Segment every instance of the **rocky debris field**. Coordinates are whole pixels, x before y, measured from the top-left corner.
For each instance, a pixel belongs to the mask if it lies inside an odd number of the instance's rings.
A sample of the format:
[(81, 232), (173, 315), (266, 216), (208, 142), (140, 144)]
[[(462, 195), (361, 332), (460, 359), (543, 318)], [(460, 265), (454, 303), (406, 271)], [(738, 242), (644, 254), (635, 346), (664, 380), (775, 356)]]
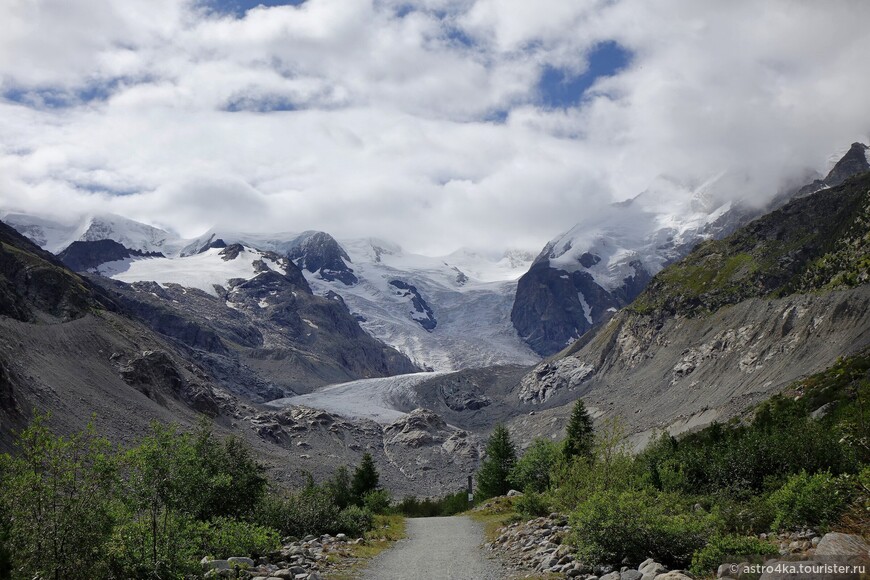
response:
[[(571, 547), (565, 542), (571, 530), (566, 516), (553, 512), (549, 516), (510, 524), (504, 528), (495, 540), (485, 545), (487, 549), (495, 553), (513, 568), (567, 578), (576, 578), (582, 580), (688, 580), (696, 578), (690, 572), (683, 570), (671, 570), (650, 558), (636, 567), (625, 565), (620, 566), (606, 565), (591, 566), (577, 559)], [(780, 553), (778, 558), (766, 560), (765, 565), (774, 567), (781, 562), (798, 560), (806, 564), (818, 563), (832, 557), (842, 558), (862, 554), (866, 561), (870, 554), (870, 545), (859, 536), (833, 532), (821, 536), (813, 530), (806, 529), (790, 533), (763, 535), (759, 537), (778, 545)], [(740, 572), (734, 573), (732, 564), (723, 564), (716, 575), (720, 578), (737, 579)], [(771, 573), (760, 576), (766, 580), (778, 580), (789, 576)], [(847, 574), (837, 576), (842, 579), (854, 577)], [(747, 561), (738, 566), (749, 566)], [(739, 578), (750, 577), (741, 574)]]
[(204, 573), (203, 578), (224, 578), (244, 580), (320, 580), (327, 571), (354, 556), (349, 546), (366, 542), (363, 538), (351, 539), (344, 534), (335, 535), (307, 536), (300, 540), (286, 538), (281, 549), (255, 560), (245, 557), (231, 557), (225, 560), (206, 557), (201, 561)]
[(248, 421), (259, 438), (286, 450), (293, 459), (293, 465), (309, 471), (319, 480), (329, 477), (337, 465), (356, 465), (365, 451), (373, 456), (385, 486), (398, 497), (404, 494), (438, 496), (464, 488), (467, 475), (476, 471), (481, 456), (481, 445), (479, 437), (467, 431), (450, 426), (436, 413), (423, 409), (417, 409), (386, 425), (363, 419), (347, 419), (336, 414), (303, 406), (289, 406), (276, 411), (266, 411), (250, 414), (240, 413), (236, 419)]

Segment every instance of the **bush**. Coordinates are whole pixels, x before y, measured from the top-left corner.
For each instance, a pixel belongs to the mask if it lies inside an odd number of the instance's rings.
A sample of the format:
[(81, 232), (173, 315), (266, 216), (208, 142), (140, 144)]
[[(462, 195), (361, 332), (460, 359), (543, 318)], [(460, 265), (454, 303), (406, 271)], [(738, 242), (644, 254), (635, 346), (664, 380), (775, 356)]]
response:
[(202, 572), (197, 561), (205, 554), (202, 550), (207, 532), (207, 523), (198, 522), (186, 515), (165, 511), (155, 514), (154, 521), (160, 524), (153, 528), (150, 518), (139, 518), (126, 514), (120, 514), (108, 548), (109, 578), (126, 579), (143, 579), (171, 577)]
[(367, 531), (373, 528), (373, 513), (366, 508), (361, 508), (355, 505), (351, 505), (340, 512), (338, 519), (338, 531), (354, 537), (362, 536)]
[(4, 546), (0, 545), (0, 553), (5, 552), (11, 561), (0, 565), (12, 567), (16, 572), (15, 578), (31, 577), (74, 578), (83, 570), (88, 570), (95, 576), (104, 576), (106, 547), (112, 533), (111, 505), (116, 479), (116, 463), (111, 455), (109, 443), (96, 435), (91, 425), (82, 433), (67, 437), (55, 437), (49, 431), (39, 415), (17, 440), (18, 455), (0, 457), (0, 511), (4, 516), (0, 526), (0, 535), (9, 534)]
[(550, 472), (559, 460), (561, 455), (561, 445), (545, 439), (536, 439), (519, 460), (511, 471), (509, 477), (510, 484), (517, 490), (540, 492), (546, 491), (550, 485)]
[(449, 494), (436, 500), (428, 499), (419, 500), (414, 496), (406, 496), (396, 507), (397, 512), (407, 517), (422, 517), (451, 516), (469, 509), (469, 503), (467, 497), (467, 491), (463, 490), (453, 494)]
[(276, 528), (282, 536), (289, 536), (302, 537), (309, 534), (333, 533), (339, 529), (338, 518), (340, 511), (333, 501), (330, 493), (322, 488), (312, 487), (279, 501), (278, 505), (272, 508), (274, 519), (270, 522), (257, 522)]
[(727, 535), (725, 536), (714, 536), (708, 545), (694, 553), (690, 570), (698, 576), (706, 576), (716, 572), (718, 566), (727, 561), (730, 557), (739, 558), (739, 561), (746, 561), (748, 557), (757, 556), (761, 557), (774, 555), (778, 553), (777, 547), (756, 537)]
[(367, 493), (363, 498), (363, 506), (374, 514), (384, 514), (389, 510), (391, 501), (389, 493), (384, 490), (375, 490)]
[(207, 554), (219, 559), (223, 559), (233, 556), (244, 556), (256, 558), (266, 555), (280, 547), (280, 540), (278, 532), (273, 529), (242, 521), (226, 518), (217, 518), (207, 524), (203, 530), (201, 547), (197, 554)]
[(803, 471), (791, 477), (780, 489), (770, 495), (769, 502), (775, 513), (772, 530), (790, 529), (802, 526), (826, 526), (835, 520), (848, 504), (850, 492), (847, 486), (839, 479), (826, 472), (809, 475)]
[(623, 492), (601, 491), (592, 495), (571, 514), (572, 541), (577, 547), (578, 555), (585, 561), (595, 564), (618, 564), (627, 558), (629, 562), (636, 564), (648, 557), (672, 567), (681, 567), (689, 563), (693, 553), (705, 545), (707, 540), (721, 525), (717, 517), (707, 513), (690, 511), (678, 498), (668, 494), (628, 491)]
[(528, 518), (532, 518), (545, 516), (551, 513), (549, 502), (546, 500), (545, 496), (529, 489), (523, 495), (519, 497), (515, 503), (515, 507), (518, 513)]
[(710, 498), (713, 504), (717, 506), (724, 523), (724, 528), (730, 532), (741, 535), (752, 535), (770, 531), (775, 515), (774, 511), (769, 502), (767, 496), (742, 493), (736, 496), (732, 495), (720, 494)]

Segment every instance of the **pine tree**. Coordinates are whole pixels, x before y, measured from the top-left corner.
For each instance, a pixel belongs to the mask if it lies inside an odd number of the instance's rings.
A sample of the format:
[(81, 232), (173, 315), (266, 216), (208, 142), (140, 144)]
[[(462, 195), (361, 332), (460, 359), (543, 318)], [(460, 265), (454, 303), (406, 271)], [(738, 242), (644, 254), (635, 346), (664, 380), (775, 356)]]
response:
[(592, 420), (582, 400), (578, 399), (575, 404), (567, 427), (567, 434), (564, 446), (564, 452), (565, 458), (569, 460), (576, 457), (585, 458), (591, 458), (593, 453), (594, 437)]
[(372, 457), (369, 453), (365, 453), (359, 466), (355, 469), (351, 483), (351, 487), (354, 503), (361, 505), (366, 494), (379, 488), (379, 475), (377, 471)]
[(499, 423), (487, 443), (486, 456), (477, 475), (478, 483), (478, 492), (480, 499), (484, 499), (505, 494), (510, 490), (509, 476), (516, 463), (516, 449), (510, 438), (507, 428)]

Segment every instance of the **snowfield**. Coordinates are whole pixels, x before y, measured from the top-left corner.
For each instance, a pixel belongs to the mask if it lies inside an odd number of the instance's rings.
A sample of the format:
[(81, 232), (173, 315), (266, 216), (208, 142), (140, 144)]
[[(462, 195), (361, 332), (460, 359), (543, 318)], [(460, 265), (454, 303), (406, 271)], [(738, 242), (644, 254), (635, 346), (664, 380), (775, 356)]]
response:
[(154, 281), (162, 285), (173, 283), (190, 288), (197, 288), (213, 295), (218, 296), (214, 285), (225, 286), (228, 280), (235, 278), (250, 279), (259, 274), (253, 265), (255, 261), (260, 260), (272, 270), (284, 273), (277, 263), (264, 257), (262, 252), (246, 248), (234, 259), (224, 260), (220, 253), (223, 249), (213, 248), (203, 253), (183, 258), (147, 258), (129, 259), (105, 263), (97, 269), (99, 274), (128, 283), (143, 281)]

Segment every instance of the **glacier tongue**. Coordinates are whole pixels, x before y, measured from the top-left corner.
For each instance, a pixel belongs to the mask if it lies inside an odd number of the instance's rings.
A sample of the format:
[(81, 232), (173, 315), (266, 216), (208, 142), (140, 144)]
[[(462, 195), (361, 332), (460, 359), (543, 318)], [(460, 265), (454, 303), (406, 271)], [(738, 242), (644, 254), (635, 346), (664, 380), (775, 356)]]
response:
[(314, 392), (308, 394), (271, 401), (266, 405), (276, 408), (284, 408), (290, 406), (305, 406), (323, 410), (352, 419), (368, 419), (383, 424), (389, 424), (407, 415), (401, 408), (413, 408), (417, 406), (413, 387), (422, 382), (446, 373), (429, 373), (417, 373), (380, 378), (365, 379), (323, 387)]

